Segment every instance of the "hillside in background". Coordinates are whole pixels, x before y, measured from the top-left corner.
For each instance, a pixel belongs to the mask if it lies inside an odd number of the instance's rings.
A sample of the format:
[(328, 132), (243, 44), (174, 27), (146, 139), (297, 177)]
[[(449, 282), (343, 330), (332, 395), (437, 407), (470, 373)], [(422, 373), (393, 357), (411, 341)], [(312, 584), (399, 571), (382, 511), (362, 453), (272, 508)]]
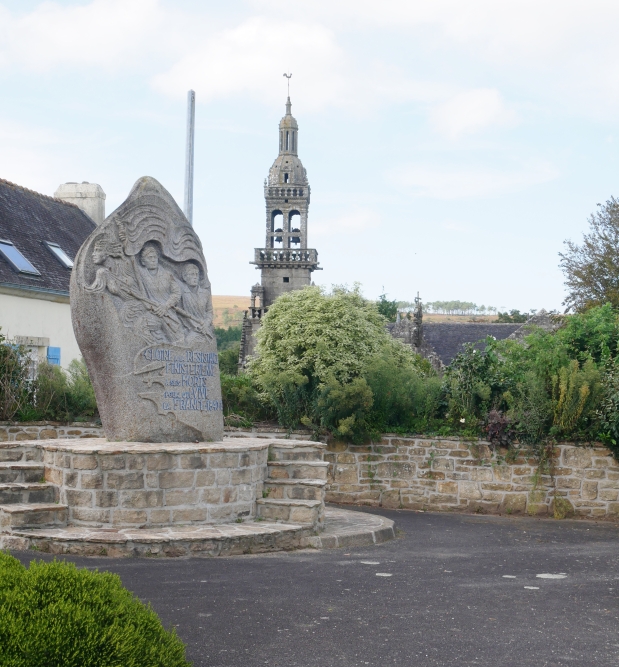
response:
[(238, 325), (242, 322), (244, 310), (248, 310), (250, 303), (250, 297), (246, 295), (244, 296), (212, 296), (214, 315), (214, 326), (225, 328)]
[[(214, 323), (215, 326), (225, 328), (238, 325), (242, 322), (244, 310), (248, 309), (250, 304), (250, 296), (217, 296), (213, 295)], [(475, 315), (467, 314), (463, 315), (430, 313), (424, 313), (424, 321), (431, 322), (465, 322), (469, 321), (486, 322), (497, 321), (497, 315)]]

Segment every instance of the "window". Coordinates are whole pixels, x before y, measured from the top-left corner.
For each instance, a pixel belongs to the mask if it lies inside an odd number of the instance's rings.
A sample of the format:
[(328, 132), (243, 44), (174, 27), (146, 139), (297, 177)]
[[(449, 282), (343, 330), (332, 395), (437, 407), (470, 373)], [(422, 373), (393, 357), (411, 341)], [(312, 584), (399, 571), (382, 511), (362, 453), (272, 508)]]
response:
[(289, 277), (283, 277), (283, 282), (285, 283), (289, 283)]
[(0, 252), (18, 272), (40, 276), (42, 274), (28, 261), (14, 245), (12, 242), (8, 241), (0, 240)]
[(284, 182), (287, 183), (289, 182), (289, 175), (290, 174), (286, 173), (284, 175)]
[(74, 263), (66, 253), (62, 249), (59, 245), (51, 242), (46, 241), (45, 243), (49, 249), (65, 268), (73, 268)]
[(47, 362), (52, 365), (60, 365), (61, 357), (61, 347), (51, 347), (51, 346), (47, 348)]

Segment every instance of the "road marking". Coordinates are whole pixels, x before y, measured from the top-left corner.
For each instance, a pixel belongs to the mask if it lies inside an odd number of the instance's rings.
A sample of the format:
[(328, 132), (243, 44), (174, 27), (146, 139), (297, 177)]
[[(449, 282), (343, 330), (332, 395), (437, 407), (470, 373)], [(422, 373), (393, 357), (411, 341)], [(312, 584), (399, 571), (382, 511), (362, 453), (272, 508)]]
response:
[(534, 590), (539, 590), (539, 587), (533, 586), (524, 586), (525, 589)]
[(361, 564), (372, 565), (377, 565), (381, 563), (377, 561), (376, 561), (360, 561)]
[(383, 577), (390, 577), (393, 575), (390, 573), (376, 573), (376, 576)]
[(541, 574), (537, 574), (536, 576), (537, 578), (548, 579), (562, 579), (567, 578), (567, 575), (564, 573), (553, 574), (549, 573), (543, 573)]
[(503, 575), (503, 578), (507, 578), (514, 579), (517, 577), (514, 575)]

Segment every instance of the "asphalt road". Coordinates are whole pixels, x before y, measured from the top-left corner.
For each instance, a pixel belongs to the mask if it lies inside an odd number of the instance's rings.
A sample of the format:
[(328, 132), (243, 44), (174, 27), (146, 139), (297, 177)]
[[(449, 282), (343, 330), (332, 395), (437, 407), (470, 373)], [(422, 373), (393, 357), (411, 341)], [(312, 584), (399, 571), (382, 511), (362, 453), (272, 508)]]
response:
[[(166, 627), (174, 626), (187, 646), (187, 655), (196, 667), (271, 667), (441, 666), (536, 667), (619, 666), (619, 526), (603, 523), (422, 513), (402, 511), (380, 511), (395, 521), (402, 532), (397, 540), (376, 547), (327, 551), (312, 551), (213, 559), (130, 559), (126, 560), (69, 558), (80, 565), (114, 571), (143, 601), (150, 601)], [(36, 555), (17, 554), (24, 561)], [(564, 578), (542, 578), (538, 575), (556, 575)]]

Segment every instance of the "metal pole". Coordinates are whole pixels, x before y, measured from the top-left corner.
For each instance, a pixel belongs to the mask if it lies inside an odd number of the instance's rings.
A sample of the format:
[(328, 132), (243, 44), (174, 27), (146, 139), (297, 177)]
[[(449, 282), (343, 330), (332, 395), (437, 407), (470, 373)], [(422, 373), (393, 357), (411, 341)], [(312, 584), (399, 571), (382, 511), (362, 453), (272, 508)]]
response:
[(195, 122), (195, 91), (189, 90), (187, 97), (187, 127), (186, 150), (185, 185), (184, 212), (190, 224), (193, 225), (193, 191), (194, 169), (194, 144)]

